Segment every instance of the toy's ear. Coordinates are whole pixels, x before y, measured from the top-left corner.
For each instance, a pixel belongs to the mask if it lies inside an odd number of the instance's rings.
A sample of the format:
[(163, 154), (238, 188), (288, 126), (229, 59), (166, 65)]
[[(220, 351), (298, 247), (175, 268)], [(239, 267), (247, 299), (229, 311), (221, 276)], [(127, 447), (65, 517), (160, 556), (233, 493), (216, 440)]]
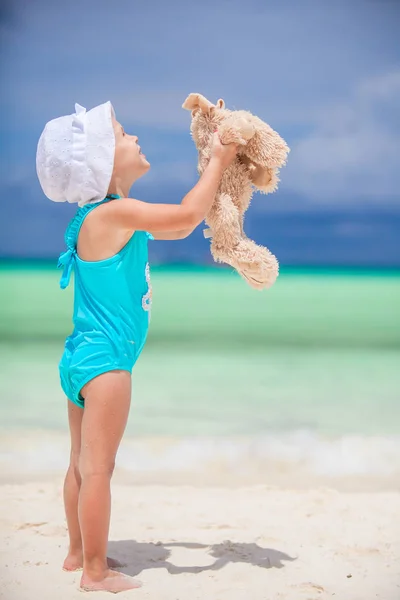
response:
[(203, 95), (195, 93), (191, 93), (187, 98), (183, 104), (182, 108), (192, 111), (192, 115), (196, 114), (200, 109), (204, 113), (209, 114), (211, 109), (216, 107), (209, 101)]
[(225, 103), (223, 99), (219, 99), (217, 102), (216, 107), (220, 109), (224, 109), (225, 107)]

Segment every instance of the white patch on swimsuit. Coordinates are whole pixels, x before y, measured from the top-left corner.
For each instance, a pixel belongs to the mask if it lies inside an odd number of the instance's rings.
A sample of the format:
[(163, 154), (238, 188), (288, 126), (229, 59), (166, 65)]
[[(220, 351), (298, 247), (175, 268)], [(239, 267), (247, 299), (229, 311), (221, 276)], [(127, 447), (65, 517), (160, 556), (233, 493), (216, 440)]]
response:
[[(148, 285), (148, 291), (143, 295), (142, 300), (142, 306), (143, 310), (150, 312), (151, 311), (152, 295), (152, 289), (150, 275), (150, 268), (149, 263), (147, 263), (145, 269), (145, 273), (146, 281)], [(150, 319), (150, 314), (149, 317)]]

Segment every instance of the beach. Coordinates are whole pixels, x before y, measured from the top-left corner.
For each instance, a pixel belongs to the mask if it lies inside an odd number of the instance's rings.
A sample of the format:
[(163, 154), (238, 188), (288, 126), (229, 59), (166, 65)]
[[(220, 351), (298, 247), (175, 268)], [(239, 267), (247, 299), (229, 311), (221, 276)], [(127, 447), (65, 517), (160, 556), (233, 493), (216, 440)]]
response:
[[(138, 578), (143, 584), (143, 588), (119, 594), (121, 598), (180, 600), (192, 599), (239, 600), (288, 600), (337, 598), (341, 600), (397, 600), (400, 596), (400, 492), (362, 493), (347, 493), (325, 488), (310, 490), (281, 490), (265, 486), (231, 487), (128, 485), (116, 482), (113, 489), (113, 515), (110, 536), (109, 555), (126, 563), (123, 571)], [(67, 548), (67, 533), (62, 509), (61, 480), (1, 486), (1, 521), (3, 578), (1, 597), (7, 600), (25, 600), (29, 598), (68, 600), (82, 598), (78, 590), (80, 574), (62, 572), (61, 567)], [(96, 597), (107, 597), (106, 593), (98, 593)]]
[[(285, 273), (267, 295), (255, 295), (231, 275), (202, 272), (156, 272), (153, 278), (155, 303), (148, 343), (134, 370), (131, 414), (117, 458), (112, 490), (113, 500), (109, 555), (127, 564), (123, 571), (140, 579), (144, 586), (119, 597), (155, 600), (325, 600), (400, 600), (400, 433), (399, 374), (400, 322), (398, 315), (400, 284), (399, 276)], [(63, 476), (68, 463), (67, 402), (60, 389), (57, 367), (65, 336), (71, 328), (71, 297), (58, 290), (58, 273), (50, 269), (0, 270), (0, 409), (1, 597), (5, 600), (63, 600), (79, 598), (79, 573), (66, 573), (60, 568), (67, 551), (67, 534), (62, 501)]]

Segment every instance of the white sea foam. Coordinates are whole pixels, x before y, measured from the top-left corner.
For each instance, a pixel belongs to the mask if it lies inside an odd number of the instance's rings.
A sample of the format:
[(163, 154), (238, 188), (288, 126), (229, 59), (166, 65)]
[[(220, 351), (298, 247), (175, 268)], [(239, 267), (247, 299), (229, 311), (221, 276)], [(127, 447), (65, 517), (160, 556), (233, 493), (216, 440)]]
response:
[[(199, 438), (183, 439), (163, 437), (124, 439), (117, 458), (118, 472), (135, 478), (155, 481), (168, 479), (193, 481), (197, 478), (218, 483), (226, 481), (277, 482), (289, 482), (305, 478), (341, 479), (362, 478), (375, 478), (396, 481), (400, 480), (400, 436), (351, 436), (326, 438), (305, 430), (291, 433), (271, 434), (262, 437), (220, 438)], [(62, 472), (67, 467), (69, 452), (69, 441), (67, 435), (45, 432), (19, 432), (12, 435), (3, 433), (0, 437), (0, 470), (3, 480), (28, 477), (40, 477)]]

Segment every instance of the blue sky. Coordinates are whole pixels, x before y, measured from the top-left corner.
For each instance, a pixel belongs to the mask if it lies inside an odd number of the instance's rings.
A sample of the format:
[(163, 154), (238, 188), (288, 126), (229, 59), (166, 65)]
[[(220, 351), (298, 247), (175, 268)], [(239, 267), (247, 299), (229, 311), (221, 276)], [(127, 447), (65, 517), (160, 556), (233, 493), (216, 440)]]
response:
[[(329, 2), (325, 0), (271, 1), (226, 1), (193, 3), (177, 1), (89, 0), (62, 2), (46, 0), (13, 0), (1, 23), (1, 167), (0, 174), (7, 190), (28, 188), (32, 202), (47, 205), (36, 182), (34, 162), (37, 140), (47, 119), (73, 112), (75, 101), (88, 107), (110, 99), (127, 130), (139, 134), (142, 145), (153, 167), (137, 188), (144, 197), (147, 189), (162, 202), (164, 190), (181, 189), (186, 192), (196, 180), (196, 153), (189, 135), (190, 115), (180, 107), (189, 92), (199, 91), (214, 101), (223, 96), (228, 107), (248, 109), (270, 123), (287, 141), (291, 148), (288, 165), (282, 172), (279, 193), (255, 198), (255, 210), (291, 211), (336, 208), (344, 213), (355, 206), (400, 209), (400, 45), (398, 41), (400, 3), (393, 0), (358, 0)], [(43, 218), (55, 209), (41, 208)], [(9, 214), (3, 204), (6, 217), (14, 218), (15, 211)]]

